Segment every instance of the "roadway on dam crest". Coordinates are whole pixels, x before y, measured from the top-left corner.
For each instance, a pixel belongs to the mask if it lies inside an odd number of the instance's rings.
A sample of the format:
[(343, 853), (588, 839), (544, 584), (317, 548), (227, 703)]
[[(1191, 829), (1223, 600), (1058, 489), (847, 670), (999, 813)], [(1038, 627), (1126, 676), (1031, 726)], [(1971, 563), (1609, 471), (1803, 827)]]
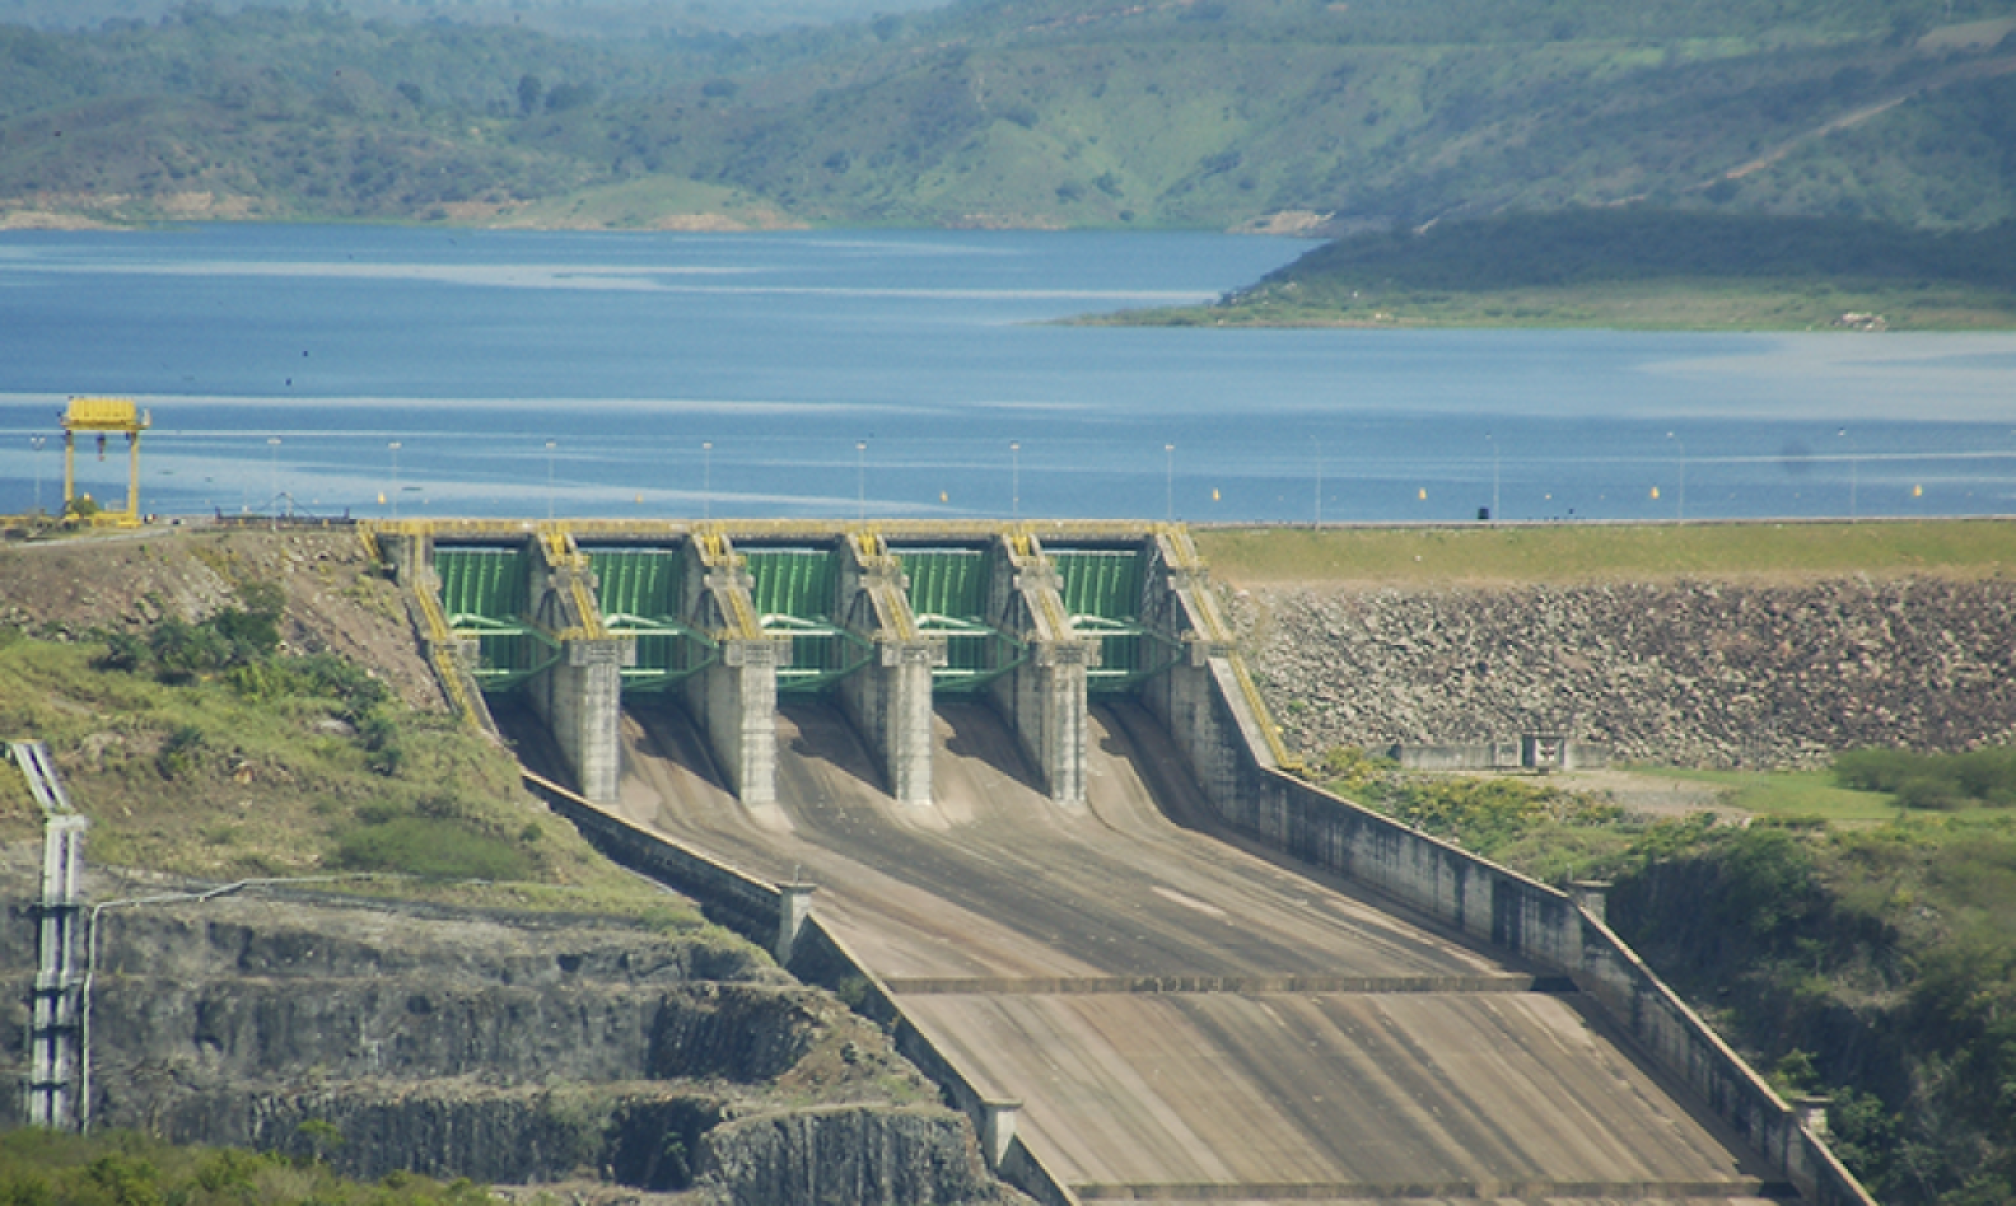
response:
[(1719, 1125), (1690, 1110), (1621, 1047), (1571, 988), (1415, 921), (1335, 880), (1277, 862), (1214, 833), (1207, 807), (1163, 731), (1135, 704), (1095, 707), (1087, 807), (1065, 810), (1040, 793), (1007, 728), (983, 705), (938, 706), (933, 806), (901, 806), (884, 793), (871, 760), (837, 709), (788, 703), (779, 714), (778, 805), (747, 809), (723, 789), (690, 722), (674, 707), (632, 703), (623, 714), (623, 813), (765, 879), (816, 883), (815, 912), (892, 988), (904, 1010), (985, 1094), (1024, 1102), (1018, 1133), (1033, 1153), (1082, 1199), (1293, 1201), (1750, 1202), (1781, 1190)]

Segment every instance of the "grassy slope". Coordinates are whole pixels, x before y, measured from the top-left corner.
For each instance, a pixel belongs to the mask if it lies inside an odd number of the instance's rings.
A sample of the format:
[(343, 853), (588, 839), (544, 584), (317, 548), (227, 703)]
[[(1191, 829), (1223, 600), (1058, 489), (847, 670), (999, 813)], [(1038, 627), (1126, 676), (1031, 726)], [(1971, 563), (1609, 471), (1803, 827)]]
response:
[(1765, 576), (1933, 572), (2002, 577), (2016, 574), (2016, 525), (1991, 519), (1918, 522), (1689, 525), (1580, 525), (1371, 528), (1233, 528), (1196, 530), (1197, 544), (1218, 578), (1231, 583), (1306, 582), (1373, 583), (1415, 586), (1485, 582), (1528, 583), (1705, 576)]
[(1328, 244), (1215, 305), (1106, 319), (1158, 325), (1364, 326), (1429, 325), (1732, 329), (1823, 329), (1842, 325), (1846, 313), (1881, 315), (1888, 329), (2004, 329), (2016, 327), (2016, 221), (1978, 232), (1935, 233), (1867, 221), (1700, 213), (1630, 207), (1450, 223), (1416, 234), (1363, 235)]

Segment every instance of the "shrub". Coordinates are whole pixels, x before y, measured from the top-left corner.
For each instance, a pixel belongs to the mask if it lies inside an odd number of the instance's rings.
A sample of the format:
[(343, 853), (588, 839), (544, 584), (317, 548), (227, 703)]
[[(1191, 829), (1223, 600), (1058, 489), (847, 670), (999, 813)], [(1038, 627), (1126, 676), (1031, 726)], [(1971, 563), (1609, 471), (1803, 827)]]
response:
[(440, 879), (516, 880), (527, 877), (532, 866), (528, 855), (507, 841), (477, 833), (451, 822), (421, 816), (406, 816), (348, 832), (339, 838), (331, 863), (340, 869), (397, 873)]
[(1843, 787), (1894, 793), (1905, 808), (1950, 811), (1975, 803), (1999, 807), (2016, 806), (2016, 747), (1993, 746), (1958, 754), (1921, 754), (1902, 750), (1872, 749), (1852, 751), (1839, 755), (1834, 761), (1834, 777)]
[(1902, 781), (1894, 790), (1900, 806), (1916, 810), (1951, 811), (1961, 808), (1967, 801), (1958, 784), (1949, 779), (1933, 775), (1916, 775)]
[(1721, 840), (1721, 889), (1707, 906), (1727, 929), (1767, 938), (1805, 918), (1815, 907), (1819, 889), (1816, 864), (1812, 853), (1795, 835), (1781, 828), (1757, 824), (1728, 832)]
[(174, 780), (195, 768), (203, 751), (204, 735), (201, 729), (191, 725), (185, 725), (176, 729), (164, 742), (155, 759), (156, 769), (164, 779)]
[(148, 640), (149, 652), (159, 678), (170, 683), (183, 682), (222, 669), (231, 659), (232, 643), (209, 625), (192, 625), (178, 619), (169, 619), (156, 626)]

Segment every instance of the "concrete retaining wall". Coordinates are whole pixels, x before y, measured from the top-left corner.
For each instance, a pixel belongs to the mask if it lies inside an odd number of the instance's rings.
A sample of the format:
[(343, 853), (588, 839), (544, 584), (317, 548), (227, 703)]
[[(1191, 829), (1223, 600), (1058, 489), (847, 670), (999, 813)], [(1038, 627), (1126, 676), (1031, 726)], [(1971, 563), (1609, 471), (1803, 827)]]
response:
[(968, 1116), (994, 1173), (1047, 1206), (1080, 1206), (1076, 1198), (1014, 1136), (1020, 1103), (985, 1097), (907, 1016), (888, 987), (836, 936), (803, 911), (804, 894), (772, 885), (606, 812), (575, 793), (527, 771), (524, 783), (558, 813), (576, 824), (593, 845), (614, 861), (653, 878), (699, 901), (708, 918), (781, 955), (786, 968), (800, 980), (833, 990), (864, 1016), (885, 1025), (900, 1052), (943, 1089), (955, 1107)]
[(709, 919), (768, 949), (774, 949), (783, 909), (783, 894), (777, 887), (607, 813), (584, 798), (530, 772), (523, 774), (526, 785), (558, 814), (576, 825), (594, 846), (613, 861), (644, 874), (698, 901)]
[(1405, 769), (1431, 771), (1515, 770), (1528, 769), (1598, 769), (1608, 765), (1608, 753), (1603, 747), (1581, 742), (1564, 742), (1556, 766), (1544, 768), (1530, 750), (1531, 739), (1513, 741), (1443, 744), (1395, 744), (1388, 748), (1387, 755)]
[(1782, 1100), (1602, 922), (1563, 893), (1298, 780), (1275, 767), (1262, 727), (1228, 658), (1210, 658), (1203, 667), (1179, 667), (1144, 693), (1144, 701), (1171, 729), (1221, 819), (1234, 829), (1284, 853), (1375, 888), (1446, 927), (1571, 977), (1659, 1069), (1685, 1085), (1696, 1100), (1729, 1125), (1817, 1206), (1874, 1206), (1874, 1201)]

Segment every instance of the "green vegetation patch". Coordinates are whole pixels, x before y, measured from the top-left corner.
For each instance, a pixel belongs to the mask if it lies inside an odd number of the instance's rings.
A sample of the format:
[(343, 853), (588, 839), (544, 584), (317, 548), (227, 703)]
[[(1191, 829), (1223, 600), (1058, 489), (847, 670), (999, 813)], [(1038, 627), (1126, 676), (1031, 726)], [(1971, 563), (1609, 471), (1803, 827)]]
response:
[(1111, 321), (1174, 325), (1579, 326), (1700, 330), (1854, 328), (1943, 330), (2016, 328), (2016, 221), (1977, 231), (1929, 231), (1878, 221), (1666, 210), (1632, 207), (1503, 216), (1339, 239), (1210, 307), (1126, 315)]
[(1732, 810), (1793, 822), (1811, 820), (1835, 825), (1880, 822), (1897, 818), (1898, 805), (1892, 798), (1872, 790), (1840, 785), (1833, 770), (1785, 770), (1768, 772), (1641, 766), (1632, 766), (1631, 774), (1709, 784), (1719, 788), (1721, 803)]
[(132, 1132), (110, 1132), (88, 1137), (26, 1129), (0, 1134), (0, 1201), (12, 1206), (309, 1206), (489, 1206), (488, 1190), (465, 1179), (445, 1184), (412, 1173), (394, 1172), (371, 1184), (335, 1176), (325, 1161), (326, 1148), (342, 1139), (329, 1124), (310, 1122), (298, 1129), (289, 1152), (256, 1153), (239, 1149), (175, 1146)]
[(1923, 756), (1884, 749), (1839, 756), (1829, 785), (1819, 774), (1728, 776), (1733, 797), (1786, 810), (1733, 825), (1708, 814), (1652, 819), (1629, 816), (1600, 799), (1560, 792), (1542, 779), (1409, 774), (1354, 749), (1331, 750), (1315, 774), (1344, 795), (1546, 882), (1608, 880), (1610, 923), (1787, 1094), (1825, 1093), (1837, 1151), (1883, 1202), (1950, 1206), (2016, 1201), (2016, 885), (2016, 747), (1994, 747), (1957, 755)]
[(1988, 519), (1921, 522), (1490, 526), (1463, 527), (1206, 529), (1195, 532), (1198, 547), (1219, 578), (1235, 583), (1367, 581), (1425, 585), (1462, 582), (1555, 583), (1611, 579), (1653, 580), (1688, 575), (1787, 575), (1938, 572), (1998, 576), (2016, 572), (2016, 525)]
[[(522, 792), (511, 755), (445, 716), (409, 709), (365, 670), (335, 657), (282, 654), (267, 630), (278, 618), (255, 588), (246, 606), (225, 609), (196, 624), (167, 620), (143, 634), (109, 634), (89, 643), (45, 640), (10, 629), (0, 633), (0, 737), (41, 739), (53, 753), (74, 802), (89, 818), (92, 859), (213, 880), (333, 874), (381, 877), (356, 883), (357, 889), (517, 907), (650, 914), (663, 929), (699, 929), (699, 915), (608, 864), (569, 826)], [(39, 833), (40, 816), (19, 773), (0, 772), (0, 839), (25, 840)], [(490, 889), (461, 885), (466, 880), (492, 881)]]

